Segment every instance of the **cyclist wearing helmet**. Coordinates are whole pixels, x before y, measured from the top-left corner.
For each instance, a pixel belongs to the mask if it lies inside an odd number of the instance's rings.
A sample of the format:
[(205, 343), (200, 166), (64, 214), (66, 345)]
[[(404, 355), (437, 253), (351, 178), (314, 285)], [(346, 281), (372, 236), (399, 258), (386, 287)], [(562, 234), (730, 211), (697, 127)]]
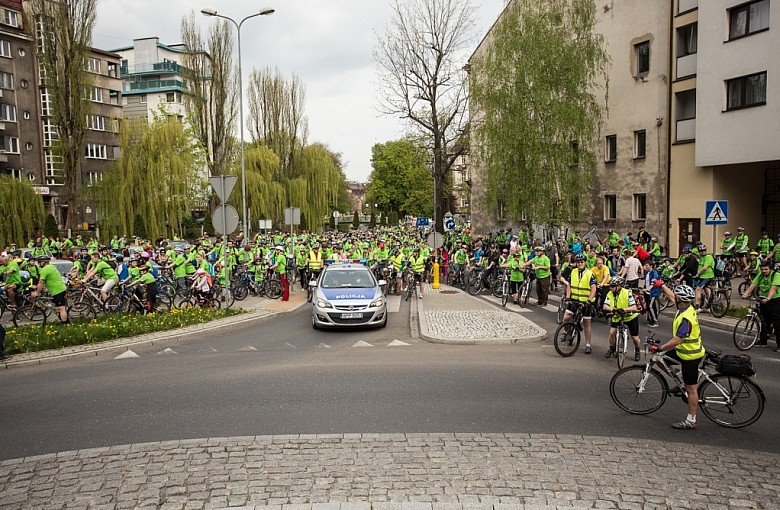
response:
[(676, 263), (678, 267), (678, 272), (675, 276), (675, 278), (680, 280), (687, 285), (693, 285), (693, 280), (698, 270), (698, 262), (692, 253), (692, 245), (686, 244), (683, 249), (683, 253)]
[(673, 323), (672, 338), (661, 346), (653, 345), (650, 349), (655, 352), (666, 351), (667, 356), (680, 362), (683, 380), (687, 394), (688, 414), (685, 419), (672, 425), (676, 429), (687, 430), (697, 428), (696, 417), (698, 406), (698, 367), (705, 355), (705, 350), (702, 344), (701, 335), (697, 313), (692, 305), (695, 298), (695, 292), (690, 286), (682, 284), (675, 287), (674, 292), (670, 289), (660, 280), (655, 280), (654, 285), (661, 288), (671, 301), (676, 304), (677, 310)]
[(36, 288), (31, 297), (37, 297), (41, 292), (45, 284), (48, 293), (52, 296), (52, 302), (57, 306), (60, 318), (63, 323), (69, 323), (66, 306), (67, 305), (66, 292), (66, 286), (61, 275), (55, 267), (49, 264), (51, 257), (47, 256), (42, 256), (37, 258), (40, 267), (39, 274), (39, 280)]
[(732, 233), (729, 231), (724, 231), (724, 238), (721, 243), (721, 255), (725, 257), (733, 257), (733, 250), (736, 244), (735, 240), (732, 237)]
[(420, 253), (420, 247), (414, 246), (409, 262), (414, 273), (415, 279), (419, 285), (419, 289), (418, 296), (421, 300), (423, 296), (423, 276), (425, 268), (426, 259)]
[(764, 230), (762, 233), (762, 237), (758, 240), (757, 244), (757, 248), (763, 258), (768, 257), (773, 250), (774, 246), (774, 241), (769, 237), (768, 232)]
[(635, 361), (640, 361), (639, 313), (637, 313), (637, 307), (633, 293), (629, 290), (623, 287), (625, 281), (621, 276), (616, 276), (610, 280), (609, 285), (610, 289), (604, 301), (603, 310), (607, 312), (617, 311), (612, 317), (612, 323), (610, 329), (609, 344), (609, 348), (605, 355), (608, 359), (617, 353), (615, 348), (617, 327), (616, 326), (620, 319), (619, 314), (624, 314), (623, 320), (628, 329), (635, 347), (635, 353), (634, 357)]
[(702, 243), (698, 244), (699, 256), (696, 275), (696, 296), (695, 300), (697, 309), (702, 305), (702, 294), (704, 294), (704, 300), (708, 302), (711, 298), (712, 292), (710, 288), (710, 284), (715, 275), (714, 273), (715, 261), (712, 255), (707, 252), (707, 246)]
[(738, 276), (742, 276), (743, 272), (747, 270), (747, 255), (749, 251), (749, 237), (745, 232), (745, 228), (741, 226), (737, 228), (738, 234), (735, 239), (735, 252), (738, 262), (737, 266), (738, 268)]
[(537, 297), (537, 305), (541, 307), (546, 306), (548, 302), (549, 291), (550, 287), (550, 274), (551, 264), (550, 260), (544, 253), (544, 249), (541, 245), (534, 248), (534, 257), (527, 261), (525, 265), (530, 265), (535, 272)]
[(576, 267), (571, 271), (566, 292), (566, 298), (571, 304), (568, 305), (564, 317), (564, 322), (569, 322), (572, 320), (574, 307), (579, 306), (584, 306), (583, 315), (583, 330), (586, 342), (585, 351), (586, 354), (591, 354), (592, 350), (591, 345), (591, 328), (592, 304), (595, 299), (597, 288), (597, 282), (591, 271), (585, 267), (586, 260), (584, 256), (580, 254), (574, 257), (574, 263)]
[[(768, 337), (773, 325), (777, 341), (777, 335), (780, 330), (780, 291), (780, 273), (773, 271), (773, 264), (769, 259), (761, 263), (760, 274), (753, 279), (751, 284), (741, 297), (747, 299), (756, 290), (761, 303), (760, 307), (763, 324), (760, 331), (760, 337), (755, 345), (767, 345)], [(780, 340), (778, 344), (774, 352), (780, 352)]]

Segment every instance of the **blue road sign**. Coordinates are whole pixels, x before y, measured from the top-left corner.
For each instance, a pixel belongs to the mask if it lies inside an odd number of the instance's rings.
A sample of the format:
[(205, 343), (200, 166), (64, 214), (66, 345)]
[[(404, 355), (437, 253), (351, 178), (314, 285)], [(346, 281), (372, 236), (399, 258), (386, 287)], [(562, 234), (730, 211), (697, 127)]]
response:
[(728, 223), (728, 200), (716, 200), (714, 201), (706, 201), (705, 214), (705, 225), (722, 225)]
[(418, 217), (416, 221), (416, 226), (419, 227), (426, 227), (430, 226), (430, 218), (426, 217)]
[(444, 224), (445, 229), (449, 230), (453, 230), (455, 227), (455, 223), (453, 219), (452, 218), (449, 218), (445, 219)]

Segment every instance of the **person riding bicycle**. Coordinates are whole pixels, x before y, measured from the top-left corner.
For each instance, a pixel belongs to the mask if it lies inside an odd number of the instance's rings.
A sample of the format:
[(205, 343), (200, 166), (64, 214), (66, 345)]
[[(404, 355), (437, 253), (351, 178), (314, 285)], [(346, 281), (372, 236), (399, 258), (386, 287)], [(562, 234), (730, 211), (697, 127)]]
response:
[[(152, 274), (150, 266), (142, 265), (138, 267), (139, 274), (138, 278), (127, 285), (128, 290), (129, 289), (137, 285), (140, 287), (135, 291), (138, 298), (144, 305), (146, 311), (150, 312), (155, 310), (158, 292), (158, 288), (156, 280)], [(142, 293), (140, 285), (144, 285)]]
[(679, 268), (677, 273), (674, 278), (689, 286), (693, 286), (693, 279), (698, 270), (698, 260), (693, 256), (691, 245), (686, 244), (683, 249), (683, 253), (675, 265)]
[(47, 256), (41, 256), (37, 258), (40, 267), (39, 276), (39, 280), (36, 288), (31, 295), (34, 298), (38, 297), (45, 286), (50, 295), (54, 304), (58, 309), (61, 322), (68, 324), (69, 320), (66, 307), (67, 305), (66, 292), (67, 288), (60, 273), (57, 268), (49, 264), (51, 257)]
[(462, 244), (452, 257), (451, 269), (456, 273), (462, 273), (468, 269), (469, 265), (469, 260), (468, 245)]
[(570, 322), (573, 318), (574, 310), (576, 306), (583, 306), (583, 330), (586, 343), (585, 350), (585, 354), (591, 354), (592, 350), (591, 345), (591, 332), (592, 304), (595, 298), (597, 285), (596, 280), (591, 271), (585, 267), (586, 260), (584, 255), (580, 254), (574, 256), (574, 263), (576, 267), (572, 270), (570, 274), (566, 291), (566, 298), (569, 303), (564, 316), (564, 322)]
[(419, 285), (419, 291), (418, 295), (419, 299), (423, 299), (423, 277), (425, 269), (425, 258), (420, 253), (420, 247), (415, 246), (412, 251), (412, 255), (409, 260), (409, 263), (414, 273), (415, 280)]
[(191, 288), (198, 302), (202, 302), (210, 297), (212, 286), (212, 280), (209, 274), (204, 269), (198, 269), (195, 273), (195, 278)]
[(119, 281), (119, 277), (113, 268), (111, 268), (109, 264), (101, 259), (99, 252), (94, 252), (91, 257), (93, 266), (86, 274), (84, 278), (85, 283), (98, 274), (105, 280), (100, 290), (102, 301), (106, 301), (108, 294)]
[(4, 290), (8, 293), (9, 302), (12, 307), (16, 307), (16, 298), (15, 293), (16, 289), (20, 287), (22, 282), (18, 263), (4, 251), (0, 255), (0, 271), (5, 277), (5, 285)]
[(745, 232), (745, 228), (741, 226), (737, 228), (738, 234), (735, 239), (735, 247), (734, 249), (737, 260), (738, 275), (742, 276), (743, 272), (747, 269), (747, 257), (749, 250), (749, 237)]
[(760, 333), (760, 337), (755, 345), (767, 345), (769, 333), (774, 329), (777, 346), (775, 351), (780, 353), (780, 342), (777, 338), (778, 333), (780, 333), (780, 291), (780, 273), (773, 271), (773, 264), (771, 260), (767, 260), (761, 263), (760, 274), (756, 276), (741, 297), (746, 300), (756, 289), (760, 303), (760, 313), (763, 324)]
[(635, 347), (634, 360), (639, 361), (641, 356), (639, 330), (639, 313), (637, 313), (637, 307), (633, 293), (629, 290), (623, 287), (625, 281), (621, 276), (616, 276), (609, 281), (609, 291), (606, 296), (603, 306), (603, 310), (607, 312), (618, 312), (612, 315), (609, 337), (609, 348), (605, 354), (606, 359), (616, 354), (616, 339), (617, 325), (620, 321), (620, 314), (624, 314), (623, 319), (624, 323), (628, 329)]
[(673, 292), (660, 280), (656, 280), (653, 284), (659, 287), (678, 308), (673, 323), (672, 331), (673, 337), (661, 346), (653, 345), (649, 348), (654, 352), (661, 352), (680, 363), (683, 381), (687, 395), (688, 413), (685, 419), (672, 425), (674, 429), (688, 430), (697, 428), (696, 417), (698, 406), (698, 368), (706, 353), (701, 340), (701, 332), (696, 311), (693, 305), (695, 293), (693, 288), (685, 284), (677, 285)]
[(697, 311), (705, 306), (703, 301), (710, 301), (712, 297), (712, 292), (710, 284), (715, 275), (714, 273), (715, 261), (712, 255), (707, 252), (707, 246), (701, 242), (698, 246), (699, 255), (697, 271), (695, 274), (696, 295), (695, 300), (695, 304)]

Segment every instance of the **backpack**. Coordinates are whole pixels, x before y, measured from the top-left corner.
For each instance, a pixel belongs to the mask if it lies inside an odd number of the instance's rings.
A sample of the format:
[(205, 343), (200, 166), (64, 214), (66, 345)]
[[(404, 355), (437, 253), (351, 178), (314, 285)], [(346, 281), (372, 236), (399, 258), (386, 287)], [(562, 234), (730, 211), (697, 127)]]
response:
[(207, 273), (206, 275), (206, 279), (210, 288), (213, 287), (213, 282), (212, 275), (211, 275)]
[(722, 277), (724, 273), (726, 265), (722, 258), (718, 258), (715, 263), (714, 268), (714, 272), (716, 277)]

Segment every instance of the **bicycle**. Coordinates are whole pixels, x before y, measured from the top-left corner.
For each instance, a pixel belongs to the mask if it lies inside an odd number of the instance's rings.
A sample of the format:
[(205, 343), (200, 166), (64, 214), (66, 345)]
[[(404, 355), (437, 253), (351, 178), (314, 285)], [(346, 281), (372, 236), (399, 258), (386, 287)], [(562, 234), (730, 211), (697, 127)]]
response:
[(408, 267), (404, 272), (403, 280), (404, 284), (403, 292), (406, 300), (408, 301), (412, 294), (416, 295), (417, 291), (417, 284), (415, 276), (413, 271)]
[[(721, 357), (720, 352), (706, 351), (704, 360), (699, 367), (698, 382), (699, 407), (707, 418), (719, 425), (731, 428), (740, 428), (750, 425), (759, 419), (765, 407), (765, 396), (762, 389), (751, 379), (752, 368), (741, 373), (731, 370), (727, 370), (724, 362), (729, 356)], [(677, 396), (687, 403), (686, 388), (677, 371), (672, 370), (669, 363), (677, 364), (676, 360), (669, 357), (662, 352), (655, 352), (646, 364), (626, 367), (617, 372), (610, 381), (610, 396), (617, 406), (628, 413), (640, 415), (649, 414), (659, 409), (665, 402), (669, 395)], [(650, 352), (649, 346), (661, 344), (651, 334), (646, 341), (646, 352)], [(662, 372), (672, 379), (673, 387), (670, 389), (666, 378)], [(749, 365), (749, 357), (742, 355), (747, 360)]]
[(748, 300), (752, 303), (746, 315), (737, 322), (733, 331), (733, 342), (738, 350), (745, 351), (753, 347), (759, 339), (764, 325), (764, 321), (760, 309), (761, 302), (759, 298), (751, 296)]
[(616, 358), (618, 370), (622, 369), (624, 365), (625, 356), (628, 349), (629, 335), (628, 327), (625, 324), (625, 319), (626, 313), (615, 309), (611, 314), (607, 314), (607, 318), (609, 322), (611, 315), (617, 316), (619, 322), (611, 322), (611, 327), (616, 327), (616, 332), (615, 336), (616, 342), (614, 347), (615, 351), (613, 355)]
[(232, 307), (236, 299), (232, 291), (229, 286), (224, 287), (216, 282), (212, 288), (213, 297), (220, 302), (220, 306), (227, 309)]
[[(530, 292), (531, 284), (530, 286), (531, 278), (526, 274), (522, 282), (520, 282), (518, 290), (518, 304), (522, 307), (526, 307), (528, 303)], [(562, 315), (559, 323), (560, 325), (562, 322)], [(561, 302), (564, 300), (562, 298)]]
[(501, 288), (501, 299), (502, 307), (505, 307), (508, 301), (510, 294), (510, 284), (508, 271), (504, 270), (500, 278)]
[(559, 355), (563, 357), (568, 357), (573, 355), (577, 350), (581, 341), (582, 325), (585, 309), (588, 304), (576, 301), (568, 301), (573, 307), (573, 317), (571, 321), (562, 323), (556, 330), (554, 334), (554, 346)]
[[(14, 326), (18, 327), (25, 321), (45, 325), (52, 314), (61, 320), (58, 307), (53, 302), (51, 296), (41, 296), (30, 299), (30, 302), (18, 308), (15, 312), (12, 319)], [(88, 302), (79, 302), (66, 306), (66, 320), (82, 318), (96, 318), (97, 314), (94, 308)]]
[(710, 299), (706, 299), (702, 291), (702, 301), (701, 310), (706, 311), (708, 310), (714, 317), (719, 318), (725, 316), (730, 306), (730, 288), (723, 287), (723, 279), (719, 277), (713, 280), (713, 284), (711, 287), (711, 295)]
[(447, 279), (447, 284), (452, 287), (458, 287), (465, 291), (468, 287), (467, 280), (467, 275), (464, 270), (465, 265), (461, 265), (457, 270), (449, 272)]

